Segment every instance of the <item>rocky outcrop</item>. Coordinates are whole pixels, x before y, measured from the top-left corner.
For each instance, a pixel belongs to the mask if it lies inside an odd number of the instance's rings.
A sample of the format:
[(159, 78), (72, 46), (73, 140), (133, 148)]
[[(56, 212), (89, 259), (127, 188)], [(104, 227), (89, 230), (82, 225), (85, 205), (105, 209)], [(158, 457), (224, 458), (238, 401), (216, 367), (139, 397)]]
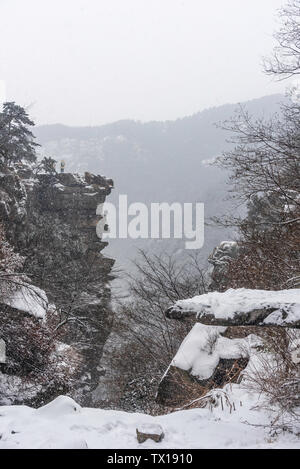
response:
[(273, 291), (242, 289), (230, 289), (223, 293), (216, 292), (200, 295), (190, 299), (177, 301), (174, 305), (167, 309), (166, 316), (169, 318), (181, 320), (192, 319), (203, 324), (218, 326), (242, 326), (251, 325), (278, 326), (300, 328), (300, 289)]
[(265, 333), (274, 331), (284, 327), (296, 330), (300, 328), (300, 290), (296, 289), (276, 291), (241, 289), (230, 289), (223, 293), (215, 291), (185, 300), (179, 300), (165, 312), (167, 318), (182, 321), (195, 321), (193, 328), (184, 340), (159, 386), (156, 400), (160, 404), (173, 407), (198, 400), (212, 389), (222, 387), (228, 383), (238, 382), (252, 355), (261, 350)]
[(213, 373), (208, 379), (201, 380), (191, 374), (187, 371), (171, 365), (159, 385), (156, 400), (159, 405), (170, 407), (174, 407), (184, 405), (193, 400), (205, 395), (211, 390), (215, 388), (221, 388), (229, 382), (234, 383), (239, 381), (242, 370), (246, 368), (248, 362), (248, 358), (237, 358), (233, 359), (220, 359), (220, 360)]
[(96, 234), (96, 225), (102, 216), (96, 215), (97, 206), (103, 203), (113, 187), (113, 180), (87, 173), (83, 175), (63, 173), (59, 174), (34, 174), (31, 168), (21, 164), (17, 170), (3, 170), (0, 174), (0, 220), (4, 223), (8, 239), (12, 246), (26, 258), (24, 272), (30, 278), (32, 283), (45, 291), (50, 302), (54, 303), (66, 328), (64, 341), (76, 347), (83, 359), (77, 382), (73, 392), (74, 397), (85, 405), (89, 405), (91, 392), (97, 386), (99, 375), (99, 364), (105, 342), (110, 332), (111, 319), (109, 282), (112, 277), (111, 272), (114, 261), (104, 256), (101, 252), (106, 245)]
[(224, 280), (226, 280), (226, 272), (231, 261), (235, 259), (240, 254), (241, 248), (237, 242), (231, 241), (222, 241), (219, 245), (215, 247), (213, 251), (208, 258), (208, 261), (210, 265), (210, 268), (208, 272), (210, 279), (209, 289), (212, 291), (217, 290), (224, 290)]
[(149, 439), (150, 439), (157, 443), (161, 442), (164, 437), (164, 432), (160, 424), (151, 424), (147, 423), (147, 424), (140, 425), (136, 429), (137, 439), (139, 443), (142, 443)]
[(221, 388), (228, 383), (238, 383), (242, 372), (248, 364), (250, 352), (260, 345), (260, 341), (255, 327), (241, 328), (209, 326), (196, 324), (182, 343), (159, 385), (156, 399), (157, 403), (164, 406), (173, 407), (184, 405), (207, 394), (211, 390), (215, 388)]

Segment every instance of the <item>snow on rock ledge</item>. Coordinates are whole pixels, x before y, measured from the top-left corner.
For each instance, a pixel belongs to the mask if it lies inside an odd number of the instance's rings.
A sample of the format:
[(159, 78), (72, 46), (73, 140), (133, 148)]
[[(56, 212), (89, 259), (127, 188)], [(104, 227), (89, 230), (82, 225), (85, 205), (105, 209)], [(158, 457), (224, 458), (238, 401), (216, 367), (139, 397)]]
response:
[(176, 319), (193, 318), (197, 321), (204, 324), (223, 326), (257, 325), (280, 326), (300, 328), (300, 289), (296, 289), (276, 291), (242, 289), (230, 289), (223, 293), (217, 292), (213, 292), (194, 297), (190, 299), (182, 300), (178, 301), (166, 311), (166, 317)]
[(29, 314), (39, 319), (45, 319), (46, 313), (48, 306), (48, 300), (45, 292), (36, 286), (24, 284), (14, 292), (7, 298), (1, 299), (1, 303), (10, 307), (18, 311)]
[(187, 403), (206, 394), (209, 390), (222, 387), (229, 382), (234, 383), (240, 380), (242, 371), (248, 366), (249, 358), (261, 344), (261, 340), (258, 336), (243, 329), (236, 337), (232, 335), (232, 328), (217, 326), (212, 326), (196, 323), (183, 341), (159, 385), (156, 399), (158, 403), (166, 406), (177, 407)]
[(229, 339), (220, 335), (226, 331), (227, 327), (207, 326), (200, 324), (195, 324), (182, 343), (171, 364), (173, 366), (188, 371), (191, 375), (195, 376), (200, 380), (206, 380), (211, 377), (218, 364), (221, 359), (232, 359), (245, 358), (249, 356), (251, 348), (260, 344), (259, 338), (254, 335), (250, 335), (246, 338)]

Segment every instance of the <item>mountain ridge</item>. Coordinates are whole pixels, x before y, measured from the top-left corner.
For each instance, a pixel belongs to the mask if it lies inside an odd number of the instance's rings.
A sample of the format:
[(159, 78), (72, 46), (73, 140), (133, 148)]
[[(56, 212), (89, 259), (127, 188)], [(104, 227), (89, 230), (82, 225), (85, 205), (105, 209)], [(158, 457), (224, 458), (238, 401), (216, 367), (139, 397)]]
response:
[[(70, 132), (71, 128), (74, 131), (88, 131), (93, 132), (100, 129), (108, 129), (115, 126), (119, 126), (123, 124), (128, 123), (139, 126), (158, 124), (173, 124), (205, 115), (218, 110), (236, 107), (240, 104), (248, 106), (252, 104), (258, 103), (264, 100), (268, 101), (269, 100), (273, 102), (275, 98), (281, 101), (284, 99), (284, 95), (280, 94), (274, 94), (265, 96), (241, 102), (233, 103), (226, 103), (219, 106), (214, 106), (205, 108), (196, 112), (195, 113), (174, 119), (162, 120), (151, 120), (143, 121), (131, 118), (127, 119), (122, 119), (103, 124), (88, 126), (83, 125), (81, 126), (75, 126), (67, 124), (63, 124), (58, 122), (53, 124), (42, 124), (35, 127), (37, 137), (43, 144), (45, 140), (45, 130), (52, 129), (54, 137), (62, 136), (60, 132), (62, 130)], [(70, 133), (64, 136), (70, 137)], [(49, 137), (47, 137), (46, 141), (48, 141)]]
[[(230, 134), (214, 124), (230, 119), (239, 105), (233, 104), (225, 104), (198, 112), (193, 115), (167, 122), (153, 121), (144, 123), (132, 120), (124, 120), (102, 126), (84, 127), (71, 127), (60, 124), (35, 128), (38, 143), (42, 145), (41, 154), (52, 157), (57, 160), (63, 159), (66, 163), (66, 172), (82, 172), (89, 171), (110, 177), (114, 180), (115, 188), (108, 201), (114, 203), (118, 208), (118, 196), (125, 193), (128, 197), (128, 203), (141, 202), (148, 205), (153, 202), (204, 202), (206, 218), (217, 215), (223, 215), (232, 208), (232, 202), (225, 200), (228, 190), (226, 172), (207, 163), (233, 147), (228, 141)], [(118, 259), (128, 268), (128, 258), (133, 259), (136, 255), (136, 247), (154, 250), (154, 244), (159, 249), (181, 250), (183, 246), (178, 246), (178, 240), (171, 239), (167, 242), (159, 243), (150, 239), (146, 240), (111, 240), (105, 252)], [(280, 110), (279, 102), (285, 100), (282, 95), (276, 94), (241, 103), (255, 118), (263, 116), (268, 117)], [(201, 254), (206, 259), (213, 248), (223, 240), (231, 236), (229, 231), (206, 228), (205, 241)]]

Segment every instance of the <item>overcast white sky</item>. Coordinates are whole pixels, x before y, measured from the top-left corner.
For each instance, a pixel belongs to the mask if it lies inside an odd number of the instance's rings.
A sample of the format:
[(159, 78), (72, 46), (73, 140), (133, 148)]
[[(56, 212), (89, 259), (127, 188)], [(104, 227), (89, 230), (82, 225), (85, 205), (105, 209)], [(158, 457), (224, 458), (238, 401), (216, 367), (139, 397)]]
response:
[(22, 105), (31, 105), (30, 113), (38, 124), (58, 122), (73, 125), (96, 125), (126, 118), (138, 119), (143, 121), (173, 119), (194, 113), (204, 108), (231, 102), (237, 102), (283, 91), (287, 83), (276, 83), (262, 73), (262, 57), (270, 53), (274, 43), (272, 35), (278, 24), (276, 10), (284, 4), (284, 0), (0, 0), (0, 80), (4, 80), (6, 85), (6, 98)]

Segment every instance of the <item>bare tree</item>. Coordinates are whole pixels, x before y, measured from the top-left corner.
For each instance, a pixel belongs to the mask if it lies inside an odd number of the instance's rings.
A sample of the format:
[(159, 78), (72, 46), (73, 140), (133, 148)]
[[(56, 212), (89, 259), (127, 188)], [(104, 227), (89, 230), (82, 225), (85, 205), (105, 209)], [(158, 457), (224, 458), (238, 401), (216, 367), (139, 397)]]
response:
[(17, 284), (21, 283), (25, 276), (22, 272), (24, 261), (25, 259), (13, 250), (13, 249), (7, 241), (3, 225), (0, 223), (0, 297), (8, 295), (10, 292), (16, 288)]
[(30, 284), (30, 279), (23, 272), (24, 258), (15, 252), (6, 239), (4, 228), (0, 224), (0, 338), (5, 341), (7, 355), (6, 362), (0, 366), (5, 385), (0, 386), (0, 401), (4, 398), (4, 402), (41, 404), (63, 392), (67, 392), (74, 383), (74, 374), (80, 363), (80, 358), (73, 348), (63, 344), (62, 351), (59, 351), (59, 344), (63, 338), (62, 334), (63, 330), (59, 330), (56, 326), (58, 319), (57, 311), (46, 312), (44, 322), (33, 316), (29, 309), (28, 313), (17, 311), (10, 304), (10, 299), (17, 293), (22, 302), (30, 308), (33, 302), (40, 302), (41, 306), (46, 307), (45, 300), (34, 286)]
[[(238, 252), (235, 257), (227, 260), (227, 269), (223, 272), (218, 286), (221, 290), (240, 287), (274, 289), (296, 288), (300, 286), (300, 115), (300, 103), (296, 89), (290, 89), (290, 99), (283, 103), (279, 114), (274, 116), (268, 120), (264, 119), (253, 120), (249, 114), (241, 107), (232, 120), (224, 124), (224, 128), (232, 132), (235, 148), (218, 159), (218, 164), (230, 171), (230, 184), (235, 198), (247, 205), (248, 212), (246, 217), (228, 217), (216, 222), (229, 226), (237, 226), (239, 235), (237, 240)], [(247, 369), (245, 384), (247, 388), (263, 394), (267, 405), (278, 409), (277, 420), (286, 413), (294, 418), (299, 419), (300, 388), (299, 369), (299, 357), (294, 354), (295, 349), (299, 354), (299, 332), (278, 327), (268, 328), (260, 334), (263, 341), (262, 348)], [(278, 44), (271, 59), (265, 62), (266, 72), (280, 79), (300, 74), (300, 0), (289, 0), (286, 7), (281, 10), (282, 26), (276, 37)]]
[(277, 42), (277, 46), (274, 51), (273, 58), (265, 60), (265, 69), (267, 73), (277, 78), (282, 79), (300, 74), (300, 5), (300, 0), (289, 0), (286, 6), (281, 9), (279, 14), (282, 21), (282, 25), (279, 31), (274, 35)]
[(269, 207), (270, 211), (270, 218), (265, 223), (282, 224), (295, 223), (300, 221), (297, 213), (300, 209), (299, 195), (300, 191), (300, 146), (299, 121), (291, 115), (291, 111), (296, 108), (296, 105), (289, 106), (285, 105), (282, 109), (282, 117), (275, 116), (268, 121), (261, 119), (253, 121), (246, 110), (241, 107), (232, 120), (224, 123), (223, 128), (234, 134), (230, 141), (236, 146), (233, 150), (225, 153), (216, 161), (220, 166), (231, 171), (230, 182), (232, 186), (232, 192), (244, 202), (250, 202), (253, 197), (262, 195), (275, 196), (277, 200), (277, 204), (272, 203)]
[(300, 414), (299, 410), (300, 400), (300, 369), (299, 365), (300, 361), (299, 352), (299, 330), (279, 328), (265, 328), (260, 335), (262, 339), (262, 345), (260, 350), (257, 354), (256, 359), (251, 361), (244, 375), (244, 382), (246, 387), (264, 396), (264, 402), (260, 405), (270, 408), (277, 409), (276, 420), (276, 424), (283, 417), (288, 415), (292, 417), (294, 421), (300, 422)]
[[(248, 213), (246, 217), (227, 217), (215, 221), (220, 224), (237, 227), (239, 234), (238, 239), (239, 255), (228, 264), (228, 273), (221, 278), (220, 290), (232, 287), (244, 287), (274, 289), (294, 288), (300, 285), (300, 134), (300, 104), (298, 99), (294, 99), (295, 90), (290, 90), (290, 99), (282, 104), (280, 113), (269, 119), (253, 119), (242, 106), (230, 121), (224, 123), (222, 127), (232, 133), (231, 142), (235, 145), (233, 150), (225, 153), (217, 160), (217, 164), (230, 171), (231, 192), (234, 198), (247, 205)], [(284, 11), (288, 18), (278, 36), (283, 38), (280, 43), (282, 58), (286, 57), (288, 38), (300, 44), (299, 9), (299, 0), (290, 2)], [(300, 57), (296, 47), (293, 51), (293, 65), (295, 73), (298, 69)], [(280, 69), (274, 68), (272, 73), (277, 74), (288, 70), (286, 66), (278, 60), (277, 64)], [(293, 25), (293, 38), (291, 38), (291, 29)]]
[[(115, 349), (110, 355), (111, 364), (115, 370), (122, 396), (119, 405), (128, 410), (140, 409), (146, 412), (155, 413), (159, 412), (159, 406), (155, 404), (155, 396), (158, 384), (174, 356), (180, 344), (190, 329), (191, 324), (183, 322), (168, 320), (164, 313), (167, 307), (175, 301), (206, 292), (206, 275), (199, 256), (194, 255), (182, 262), (175, 254), (150, 254), (141, 250), (138, 258), (135, 262), (136, 274), (129, 276), (130, 294), (130, 299), (121, 305), (118, 309), (114, 332), (121, 340), (122, 346)], [(142, 396), (141, 401), (136, 396)]]
[[(130, 287), (131, 293), (134, 299), (134, 307), (128, 312), (127, 317), (139, 324), (145, 338), (152, 337), (152, 342), (157, 341), (160, 346), (157, 353), (161, 356), (161, 346), (163, 346), (163, 351), (166, 359), (170, 362), (179, 345), (177, 340), (182, 338), (182, 333), (186, 333), (186, 327), (181, 325), (175, 325), (168, 320), (164, 314), (167, 307), (178, 300), (195, 296), (207, 292), (206, 276), (198, 254), (190, 255), (184, 262), (177, 258), (175, 254), (149, 254), (143, 250), (139, 250), (139, 258), (134, 262), (138, 273), (130, 279)], [(156, 331), (154, 338), (152, 331)]]

